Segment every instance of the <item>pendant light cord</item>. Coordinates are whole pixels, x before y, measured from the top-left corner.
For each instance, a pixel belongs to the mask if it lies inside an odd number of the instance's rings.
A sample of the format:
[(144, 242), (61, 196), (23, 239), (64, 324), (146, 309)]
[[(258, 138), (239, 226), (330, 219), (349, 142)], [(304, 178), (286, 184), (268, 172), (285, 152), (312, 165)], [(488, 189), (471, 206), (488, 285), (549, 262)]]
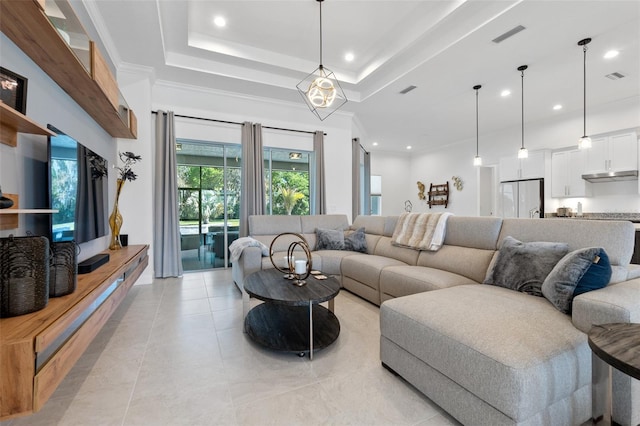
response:
[(476, 157), (480, 156), (479, 155), (479, 147), (478, 149), (479, 141), (479, 123), (478, 104), (478, 90), (480, 89), (476, 89)]
[(319, 41), (320, 49), (320, 67), (318, 68), (322, 69), (323, 58), (322, 55), (323, 48), (322, 31), (322, 4), (323, 0), (317, 0), (319, 1), (320, 9), (319, 17), (320, 27), (319, 34), (320, 32), (320, 43)]
[(521, 100), (521, 140), (522, 142), (521, 149), (524, 149), (524, 70), (522, 70), (521, 73), (521, 95), (522, 93)]
[(583, 62), (583, 137), (587, 136), (586, 129), (586, 60), (587, 44), (583, 45), (583, 53), (584, 57)]

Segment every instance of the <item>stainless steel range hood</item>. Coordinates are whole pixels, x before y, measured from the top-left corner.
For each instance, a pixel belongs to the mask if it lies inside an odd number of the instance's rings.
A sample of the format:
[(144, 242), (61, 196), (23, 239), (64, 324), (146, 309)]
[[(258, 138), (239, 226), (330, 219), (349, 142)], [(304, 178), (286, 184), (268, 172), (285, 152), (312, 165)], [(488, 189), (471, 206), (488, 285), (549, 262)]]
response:
[(595, 183), (602, 182), (625, 181), (638, 179), (638, 170), (630, 170), (628, 171), (624, 171), (608, 172), (589, 174), (583, 174), (582, 179)]

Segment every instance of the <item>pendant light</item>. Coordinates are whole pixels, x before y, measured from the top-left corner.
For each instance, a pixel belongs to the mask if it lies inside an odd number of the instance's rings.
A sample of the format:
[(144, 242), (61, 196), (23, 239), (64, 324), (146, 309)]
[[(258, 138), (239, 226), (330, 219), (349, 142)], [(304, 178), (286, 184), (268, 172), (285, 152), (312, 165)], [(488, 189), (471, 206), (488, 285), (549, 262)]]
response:
[(587, 136), (586, 129), (586, 59), (587, 45), (591, 42), (591, 38), (585, 38), (577, 43), (578, 45), (583, 47), (583, 136), (579, 139), (578, 144), (578, 149), (589, 149), (592, 145), (591, 138)]
[(296, 87), (311, 111), (321, 120), (325, 119), (347, 102), (346, 96), (333, 72), (322, 65), (322, 2), (325, 0), (315, 0), (319, 3), (320, 31), (320, 62), (319, 67), (302, 80)]
[(481, 166), (482, 164), (482, 160), (480, 156), (479, 155), (479, 133), (478, 98), (478, 93), (479, 89), (483, 86), (479, 85), (477, 85), (472, 88), (475, 90), (476, 94), (476, 155), (474, 158), (473, 165), (476, 166)]
[(526, 64), (521, 66), (516, 69), (521, 72), (521, 90), (522, 94), (521, 117), (522, 122), (521, 127), (521, 147), (518, 153), (518, 158), (523, 159), (528, 158), (528, 151), (524, 145), (524, 72), (528, 67)]

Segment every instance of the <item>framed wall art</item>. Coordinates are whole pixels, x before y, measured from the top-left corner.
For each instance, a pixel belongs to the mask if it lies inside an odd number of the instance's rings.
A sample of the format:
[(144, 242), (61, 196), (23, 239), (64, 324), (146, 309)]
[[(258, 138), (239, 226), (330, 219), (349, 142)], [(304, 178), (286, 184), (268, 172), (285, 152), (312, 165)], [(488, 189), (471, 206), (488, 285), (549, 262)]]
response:
[(26, 115), (27, 85), (27, 79), (3, 67), (0, 67), (0, 100), (12, 108), (21, 113)]

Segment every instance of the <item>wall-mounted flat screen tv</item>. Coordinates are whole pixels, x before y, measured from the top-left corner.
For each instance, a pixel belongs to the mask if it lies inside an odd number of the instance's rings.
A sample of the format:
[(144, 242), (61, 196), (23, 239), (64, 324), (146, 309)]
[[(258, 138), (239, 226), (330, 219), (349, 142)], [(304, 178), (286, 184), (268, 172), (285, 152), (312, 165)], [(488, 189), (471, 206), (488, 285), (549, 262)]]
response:
[(49, 137), (48, 152), (49, 159), (50, 207), (60, 211), (51, 215), (51, 241), (74, 241), (79, 244), (107, 235), (108, 226), (108, 173), (107, 160), (51, 125), (47, 127), (57, 135)]

